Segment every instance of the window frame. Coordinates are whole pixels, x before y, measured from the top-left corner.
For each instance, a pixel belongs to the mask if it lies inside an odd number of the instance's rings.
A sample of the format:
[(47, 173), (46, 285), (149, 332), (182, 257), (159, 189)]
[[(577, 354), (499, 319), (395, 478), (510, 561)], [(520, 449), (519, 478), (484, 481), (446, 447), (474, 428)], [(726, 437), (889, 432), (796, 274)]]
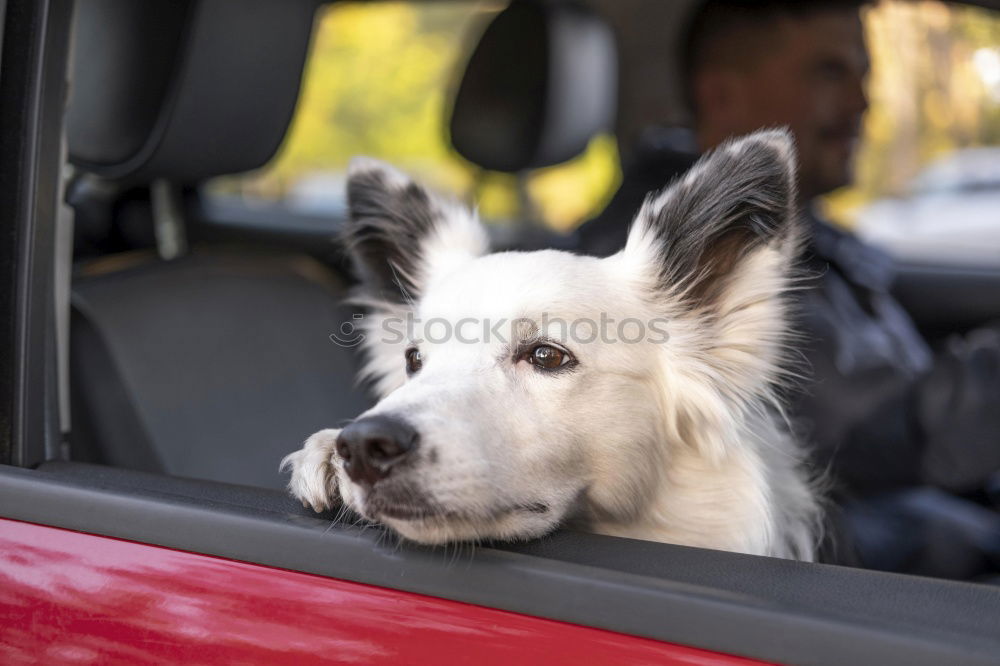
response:
[(66, 80), (72, 0), (8, 0), (3, 7), (2, 69), (0, 73), (0, 188), (5, 194), (5, 203), (0, 209), (0, 229), (6, 230), (0, 239), (0, 318), (9, 324), (0, 330), (0, 463), (30, 466), (56, 456), (61, 440), (56, 355), (54, 288), (56, 222), (59, 210), (63, 161), (62, 124), (67, 92)]
[(482, 545), (465, 551), (401, 544), (377, 527), (353, 527), (310, 513), (282, 492), (183, 479), (77, 463), (48, 463), (35, 471), (0, 465), (0, 517), (411, 592), (679, 644), (775, 662), (819, 664), (866, 663), (890, 664), (991, 663), (1000, 650), (994, 619), (1000, 616), (1000, 588), (564, 531), (531, 542)]

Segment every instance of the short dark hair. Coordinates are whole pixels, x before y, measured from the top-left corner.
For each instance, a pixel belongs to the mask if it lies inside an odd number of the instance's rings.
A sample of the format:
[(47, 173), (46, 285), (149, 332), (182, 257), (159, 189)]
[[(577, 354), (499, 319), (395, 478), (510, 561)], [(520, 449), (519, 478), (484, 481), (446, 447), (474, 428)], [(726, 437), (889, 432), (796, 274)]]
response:
[(696, 114), (695, 94), (693, 81), (696, 72), (710, 60), (715, 49), (722, 41), (743, 30), (763, 30), (773, 25), (778, 19), (785, 18), (801, 19), (817, 13), (834, 10), (860, 9), (864, 5), (869, 4), (870, 0), (766, 0), (748, 1), (726, 0), (705, 0), (695, 11), (684, 34), (679, 55), (679, 71), (683, 94), (690, 111)]

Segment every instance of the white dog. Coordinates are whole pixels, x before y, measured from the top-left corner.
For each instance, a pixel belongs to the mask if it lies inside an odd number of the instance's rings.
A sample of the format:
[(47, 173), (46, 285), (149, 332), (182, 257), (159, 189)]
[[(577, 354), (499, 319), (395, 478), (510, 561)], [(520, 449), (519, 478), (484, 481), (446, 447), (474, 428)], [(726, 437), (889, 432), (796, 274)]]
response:
[[(391, 168), (369, 160), (354, 161), (350, 172), (348, 242), (365, 290), (366, 371), (382, 400), (342, 430), (321, 430), (282, 463), (292, 469), (290, 492), (317, 511), (329, 508), (338, 494), (352, 510), (420, 543), (537, 537), (569, 522), (603, 534), (804, 560), (813, 557), (819, 512), (817, 501), (800, 467), (800, 453), (784, 427), (775, 395), (785, 352), (788, 271), (797, 247), (793, 145), (786, 131), (764, 131), (720, 146), (666, 190), (649, 196), (633, 223), (624, 250), (603, 259), (555, 251), (488, 253), (486, 234), (474, 214), (454, 203), (438, 199)], [(422, 335), (398, 333), (402, 321), (427, 322)], [(488, 335), (497, 322), (514, 322), (496, 335)]]

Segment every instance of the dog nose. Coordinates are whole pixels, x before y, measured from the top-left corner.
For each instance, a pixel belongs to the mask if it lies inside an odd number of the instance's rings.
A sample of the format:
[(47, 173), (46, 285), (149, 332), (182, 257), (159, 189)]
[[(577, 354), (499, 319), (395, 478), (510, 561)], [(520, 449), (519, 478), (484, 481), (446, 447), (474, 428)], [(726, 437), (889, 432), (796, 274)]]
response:
[(354, 482), (372, 486), (378, 481), (388, 476), (394, 466), (404, 460), (416, 450), (418, 442), (418, 434), (415, 429), (402, 420), (388, 416), (372, 416), (357, 420), (343, 429), (339, 435), (336, 444), (337, 451), (343, 462), (344, 470)]

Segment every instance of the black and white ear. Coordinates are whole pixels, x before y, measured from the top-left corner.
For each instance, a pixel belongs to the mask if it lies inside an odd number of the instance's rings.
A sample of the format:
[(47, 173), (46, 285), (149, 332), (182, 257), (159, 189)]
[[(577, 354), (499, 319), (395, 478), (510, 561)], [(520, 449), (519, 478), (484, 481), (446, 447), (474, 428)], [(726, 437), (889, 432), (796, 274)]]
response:
[(784, 296), (789, 286), (800, 234), (796, 200), (794, 146), (788, 131), (770, 129), (725, 143), (699, 160), (691, 170), (668, 188), (647, 198), (630, 230), (626, 248), (613, 260), (625, 263), (626, 274), (641, 285), (671, 319), (670, 344), (664, 346), (673, 370), (663, 380), (672, 382), (673, 418), (667, 425), (672, 437), (693, 447), (711, 460), (719, 460), (743, 443), (737, 414), (759, 414), (761, 400), (774, 404), (776, 383), (788, 376), (789, 302)]
[[(663, 191), (648, 196), (630, 230), (624, 254), (631, 261), (643, 266), (661, 289), (692, 305), (713, 307), (719, 304), (734, 280), (752, 279), (755, 268), (766, 273), (755, 277), (771, 284), (775, 269), (784, 275), (792, 258), (798, 234), (796, 207), (794, 143), (787, 130), (764, 130), (723, 144), (700, 159), (685, 175)], [(750, 261), (751, 257), (765, 249), (780, 255), (777, 262)]]
[(347, 188), (349, 219), (344, 230), (344, 238), (359, 278), (371, 296), (394, 302), (416, 300), (430, 279), (488, 251), (488, 240), (485, 230), (472, 212), (457, 202), (435, 196), (391, 166), (369, 158), (355, 158), (350, 164)]

